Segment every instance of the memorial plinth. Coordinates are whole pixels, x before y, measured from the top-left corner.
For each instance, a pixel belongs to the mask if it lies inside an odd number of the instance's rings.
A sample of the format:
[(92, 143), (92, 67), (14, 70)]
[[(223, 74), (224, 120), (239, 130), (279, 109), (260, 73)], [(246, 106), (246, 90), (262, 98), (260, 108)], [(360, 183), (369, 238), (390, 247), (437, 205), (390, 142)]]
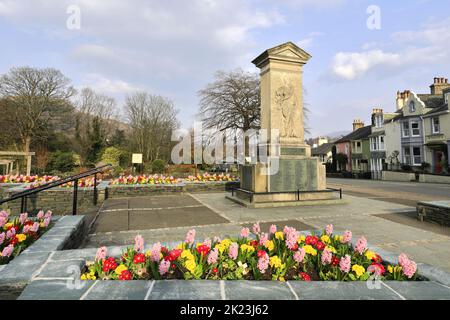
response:
[[(311, 150), (304, 140), (304, 118), (302, 80), (303, 67), (312, 56), (291, 42), (289, 42), (267, 50), (252, 61), (260, 70), (261, 112), (261, 129), (266, 129), (268, 140), (267, 149), (272, 161), (272, 168), (270, 169), (267, 163), (258, 163), (241, 166), (241, 187), (234, 192), (233, 196), (228, 198), (243, 204), (294, 202), (313, 200), (327, 200), (336, 198), (331, 190), (326, 189), (326, 175), (325, 166), (320, 162), (319, 158), (311, 157)], [(272, 139), (278, 135), (278, 139)]]

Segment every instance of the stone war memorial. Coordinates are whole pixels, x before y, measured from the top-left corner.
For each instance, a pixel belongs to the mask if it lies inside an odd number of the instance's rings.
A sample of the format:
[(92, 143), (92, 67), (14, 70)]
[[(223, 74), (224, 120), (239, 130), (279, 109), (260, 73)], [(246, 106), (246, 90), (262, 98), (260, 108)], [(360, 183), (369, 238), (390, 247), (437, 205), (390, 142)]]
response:
[(268, 139), (267, 152), (271, 160), (267, 163), (250, 164), (241, 166), (241, 186), (230, 199), (247, 206), (265, 206), (299, 204), (303, 201), (318, 200), (329, 200), (335, 198), (333, 191), (326, 188), (326, 172), (325, 167), (317, 157), (311, 157), (311, 147), (305, 143), (304, 134), (304, 116), (302, 82), (303, 67), (312, 56), (290, 41), (267, 50), (252, 61), (260, 70), (261, 112), (261, 129), (266, 130)]

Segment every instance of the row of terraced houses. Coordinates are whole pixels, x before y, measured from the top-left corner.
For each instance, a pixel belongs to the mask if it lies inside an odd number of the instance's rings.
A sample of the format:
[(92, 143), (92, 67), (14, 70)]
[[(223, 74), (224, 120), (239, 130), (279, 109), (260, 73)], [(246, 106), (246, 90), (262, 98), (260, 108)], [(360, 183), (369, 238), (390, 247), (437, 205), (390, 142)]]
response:
[(353, 131), (349, 134), (332, 143), (323, 144), (312, 150), (313, 155), (321, 157), (323, 162), (333, 164), (335, 170), (349, 172), (356, 174), (368, 174), (375, 179), (380, 179), (382, 170), (398, 170), (411, 171), (420, 170), (436, 174), (447, 174), (450, 170), (450, 115), (449, 111), (450, 85), (447, 78), (435, 78), (433, 83), (430, 87), (430, 93), (424, 94), (418, 94), (408, 90), (401, 92), (397, 92), (396, 109), (390, 113), (381, 108), (374, 108), (371, 117), (371, 124), (367, 126), (359, 119), (353, 121)]

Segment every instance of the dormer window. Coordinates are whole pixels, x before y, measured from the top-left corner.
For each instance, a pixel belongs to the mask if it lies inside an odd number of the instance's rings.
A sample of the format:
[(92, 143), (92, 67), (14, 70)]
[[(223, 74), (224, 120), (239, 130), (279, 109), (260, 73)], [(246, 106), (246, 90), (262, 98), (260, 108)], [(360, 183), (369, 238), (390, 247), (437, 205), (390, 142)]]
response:
[(409, 104), (409, 111), (410, 113), (414, 113), (416, 110), (415, 104), (414, 101), (411, 101)]

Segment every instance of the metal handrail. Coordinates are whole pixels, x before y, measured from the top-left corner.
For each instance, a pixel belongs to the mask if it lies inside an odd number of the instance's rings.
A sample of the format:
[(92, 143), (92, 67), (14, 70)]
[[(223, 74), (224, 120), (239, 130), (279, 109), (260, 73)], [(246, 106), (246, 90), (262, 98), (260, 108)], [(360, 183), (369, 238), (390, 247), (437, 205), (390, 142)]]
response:
[(233, 197), (234, 195), (235, 190), (239, 190), (241, 192), (246, 193), (250, 195), (250, 202), (252, 202), (253, 196), (255, 195), (259, 195), (280, 194), (297, 194), (297, 201), (300, 201), (300, 194), (309, 193), (319, 193), (325, 191), (330, 191), (339, 192), (339, 198), (343, 200), (343, 192), (342, 188), (338, 189), (334, 188), (327, 188), (323, 190), (313, 190), (309, 191), (305, 190), (289, 191), (273, 192), (254, 192), (247, 190), (239, 188), (232, 188), (231, 191)]
[(111, 164), (107, 164), (83, 172), (78, 174), (63, 178), (43, 184), (35, 188), (22, 191), (12, 195), (8, 198), (0, 200), (0, 205), (4, 203), (18, 199), (21, 199), (21, 212), (26, 212), (26, 198), (31, 195), (56, 187), (66, 184), (70, 182), (75, 182), (73, 186), (74, 190), (73, 195), (73, 203), (72, 214), (76, 216), (77, 202), (78, 180), (86, 177), (94, 175), (94, 198), (93, 202), (95, 206), (97, 202), (97, 174), (102, 172), (111, 167)]

